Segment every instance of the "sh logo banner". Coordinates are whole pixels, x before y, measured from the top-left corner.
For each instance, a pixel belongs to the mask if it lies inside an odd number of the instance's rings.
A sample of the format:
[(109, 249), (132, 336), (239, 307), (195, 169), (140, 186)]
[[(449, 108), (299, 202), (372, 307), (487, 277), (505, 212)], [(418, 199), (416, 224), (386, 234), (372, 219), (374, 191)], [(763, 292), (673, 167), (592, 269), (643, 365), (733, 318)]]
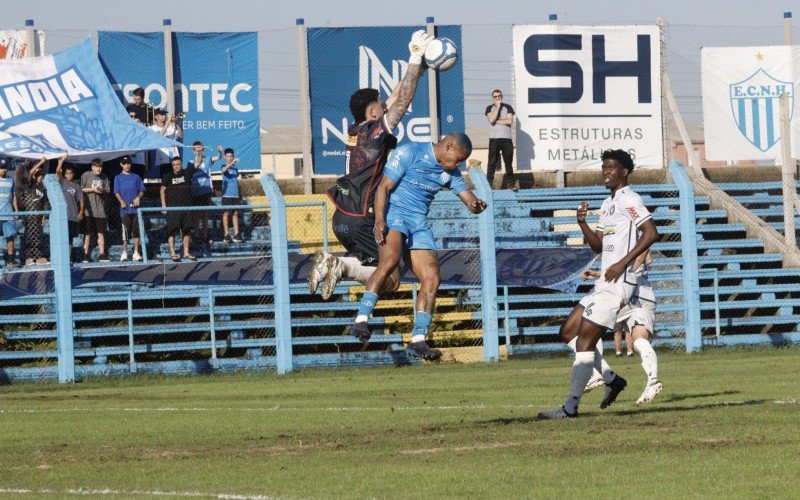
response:
[(546, 26), (515, 26), (513, 36), (517, 110), (518, 114), (517, 147), (519, 167), (541, 170), (596, 168), (602, 151), (606, 149), (625, 149), (635, 157), (638, 167), (663, 167), (661, 97), (660, 31), (657, 26)]
[[(374, 88), (379, 90), (381, 99), (386, 99), (405, 74), (408, 60), (408, 42), (413, 32), (424, 27), (406, 27), (348, 28), (311, 28), (307, 31), (312, 130), (312, 151), (315, 174), (345, 174), (347, 130), (353, 119), (349, 106), (350, 96), (360, 88)], [(438, 74), (440, 131), (442, 135), (455, 131), (464, 131), (464, 96), (461, 63), (449, 70)], [(414, 100), (408, 112), (393, 132), (400, 144), (410, 141), (425, 142), (430, 141), (430, 116), (428, 102), (428, 72), (420, 78)], [(436, 26), (437, 36), (448, 37), (461, 47), (461, 26)]]

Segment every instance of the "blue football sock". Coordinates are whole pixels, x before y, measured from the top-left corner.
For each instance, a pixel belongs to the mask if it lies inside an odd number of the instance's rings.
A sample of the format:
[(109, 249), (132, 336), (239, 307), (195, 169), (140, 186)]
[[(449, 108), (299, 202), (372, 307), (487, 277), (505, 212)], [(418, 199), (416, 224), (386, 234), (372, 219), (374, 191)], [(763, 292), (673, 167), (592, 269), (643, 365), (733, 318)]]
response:
[(358, 310), (357, 314), (360, 316), (369, 316), (373, 311), (379, 298), (377, 294), (367, 291), (366, 291), (362, 297)]
[(422, 335), (427, 337), (432, 320), (432, 314), (430, 313), (418, 311), (415, 316), (415, 323), (412, 332), (412, 336)]

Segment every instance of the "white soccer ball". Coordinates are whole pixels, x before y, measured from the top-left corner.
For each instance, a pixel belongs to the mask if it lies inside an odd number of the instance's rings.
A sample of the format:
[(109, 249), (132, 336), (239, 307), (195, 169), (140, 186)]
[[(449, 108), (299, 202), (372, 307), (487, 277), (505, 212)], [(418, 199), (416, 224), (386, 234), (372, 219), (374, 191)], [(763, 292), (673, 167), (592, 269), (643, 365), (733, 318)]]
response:
[(435, 38), (428, 43), (424, 53), (424, 58), (425, 62), (429, 68), (439, 71), (444, 71), (452, 67), (458, 61), (458, 52), (454, 43), (449, 38)]

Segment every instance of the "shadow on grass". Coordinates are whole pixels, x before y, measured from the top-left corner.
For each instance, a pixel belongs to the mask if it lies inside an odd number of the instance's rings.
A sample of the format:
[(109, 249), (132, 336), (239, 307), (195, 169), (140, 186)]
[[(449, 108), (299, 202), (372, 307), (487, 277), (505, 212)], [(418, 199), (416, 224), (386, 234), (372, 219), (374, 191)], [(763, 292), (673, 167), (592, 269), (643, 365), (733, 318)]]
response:
[[(626, 416), (680, 412), (684, 412), (716, 408), (754, 406), (761, 405), (769, 400), (759, 399), (758, 400), (736, 401), (725, 402), (725, 401), (705, 403), (692, 406), (660, 406), (638, 407), (629, 410), (613, 411), (604, 413), (610, 415)], [(535, 415), (529, 416), (510, 418), (499, 418), (474, 422), (478, 425), (503, 425), (526, 424), (532, 423), (540, 421)], [(580, 413), (580, 417), (592, 417), (601, 415), (601, 413), (595, 412)]]
[(667, 397), (658, 398), (659, 402), (667, 403), (683, 401), (691, 399), (705, 398), (719, 396), (726, 396), (730, 395), (739, 394), (741, 391), (731, 390), (727, 390), (725, 391), (710, 393), (682, 394), (674, 394)]

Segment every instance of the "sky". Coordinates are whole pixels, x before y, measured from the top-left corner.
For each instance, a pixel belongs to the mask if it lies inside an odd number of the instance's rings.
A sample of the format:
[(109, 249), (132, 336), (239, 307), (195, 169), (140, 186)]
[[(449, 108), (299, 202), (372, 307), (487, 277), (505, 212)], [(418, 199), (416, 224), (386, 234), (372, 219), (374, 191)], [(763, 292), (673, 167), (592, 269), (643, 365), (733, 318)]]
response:
[(434, 16), (438, 24), (524, 24), (546, 22), (549, 14), (557, 14), (560, 23), (652, 21), (660, 17), (677, 24), (767, 26), (783, 23), (783, 12), (795, 10), (794, 17), (800, 16), (800, 4), (795, 0), (570, 0), (547, 1), (525, 0), (407, 0), (378, 2), (375, 9), (354, 9), (352, 3), (327, 0), (26, 0), (0, 0), (3, 28), (23, 27), (25, 19), (32, 19), (43, 29), (92, 29), (143, 31), (160, 30), (163, 18), (171, 18), (175, 29), (190, 31), (249, 31), (294, 28), (296, 18), (304, 18), (308, 26), (398, 25), (422, 23), (426, 16)]
[(485, 125), (484, 110), (492, 89), (513, 89), (511, 41), (512, 25), (547, 23), (549, 14), (556, 14), (559, 24), (652, 24), (661, 16), (666, 24), (666, 63), (677, 99), (688, 121), (700, 121), (699, 49), (704, 46), (774, 45), (783, 43), (784, 12), (792, 12), (796, 45), (800, 40), (800, 2), (793, 0), (568, 0), (551, 1), (531, 0), (404, 0), (379, 2), (374, 9), (354, 9), (352, 3), (327, 0), (102, 0), (0, 0), (0, 29), (21, 29), (27, 19), (34, 19), (36, 27), (46, 31), (46, 53), (65, 49), (99, 30), (140, 31), (160, 31), (165, 18), (171, 19), (173, 31), (202, 32), (259, 31), (260, 108), (262, 126), (299, 125), (299, 77), (295, 19), (304, 18), (306, 27), (421, 25), (427, 16), (434, 16), (436, 24), (462, 24), (465, 114), (467, 128)]

